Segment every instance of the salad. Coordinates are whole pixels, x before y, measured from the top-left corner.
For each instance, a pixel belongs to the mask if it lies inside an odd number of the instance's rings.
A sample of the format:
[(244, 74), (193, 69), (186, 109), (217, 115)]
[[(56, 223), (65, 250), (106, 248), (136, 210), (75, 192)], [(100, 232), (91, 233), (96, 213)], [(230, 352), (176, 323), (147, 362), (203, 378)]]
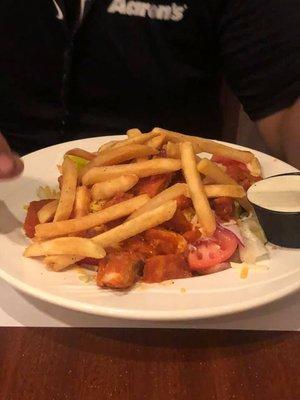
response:
[(265, 237), (246, 195), (247, 188), (263, 177), (258, 159), (249, 151), (243, 151), (220, 143), (155, 127), (150, 133), (142, 133), (137, 129), (130, 129), (127, 133), (128, 139), (108, 142), (93, 152), (75, 148), (63, 155), (58, 177), (59, 191), (47, 187), (38, 189), (40, 199), (29, 204), (24, 225), (25, 234), (33, 241), (25, 250), (24, 257), (37, 257), (49, 268), (57, 272), (76, 267), (91, 269), (96, 272), (97, 286), (115, 289), (129, 289), (138, 282), (155, 283), (171, 279), (187, 278), (219, 272), (231, 267), (231, 262), (254, 263), (267, 254)]

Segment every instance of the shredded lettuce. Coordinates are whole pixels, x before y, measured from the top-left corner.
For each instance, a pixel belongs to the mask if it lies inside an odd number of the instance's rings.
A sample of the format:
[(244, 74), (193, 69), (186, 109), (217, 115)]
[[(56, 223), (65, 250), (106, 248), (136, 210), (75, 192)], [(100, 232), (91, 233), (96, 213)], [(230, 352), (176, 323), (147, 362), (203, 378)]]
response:
[(259, 260), (268, 257), (268, 252), (265, 246), (266, 240), (265, 235), (255, 215), (249, 217), (242, 220), (238, 220), (238, 224), (244, 241), (245, 247), (239, 246), (239, 251), (240, 257), (242, 261), (248, 263), (253, 264)]
[(74, 162), (76, 166), (78, 171), (79, 171), (85, 167), (88, 163), (89, 161), (81, 157), (76, 156), (72, 155), (68, 155), (65, 157), (67, 157), (72, 161)]
[(51, 199), (59, 199), (60, 195), (59, 189), (51, 188), (48, 186), (39, 186), (36, 192), (38, 198), (42, 200)]

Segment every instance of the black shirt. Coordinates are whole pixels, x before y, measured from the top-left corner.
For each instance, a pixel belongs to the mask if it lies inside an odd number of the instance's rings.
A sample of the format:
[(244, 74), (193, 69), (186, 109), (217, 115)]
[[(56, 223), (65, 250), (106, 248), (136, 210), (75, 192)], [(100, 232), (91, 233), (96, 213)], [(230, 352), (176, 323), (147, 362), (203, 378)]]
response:
[(220, 75), (224, 75), (252, 119), (260, 119), (292, 104), (299, 97), (300, 85), (300, 4), (299, 0), (145, 0), (67, 0), (7, 0), (0, 3), (0, 128), (7, 136), (13, 147), (24, 152), (62, 141), (100, 134), (120, 133), (133, 126), (146, 130), (159, 125), (167, 128), (210, 137), (218, 137), (221, 124), (219, 104)]

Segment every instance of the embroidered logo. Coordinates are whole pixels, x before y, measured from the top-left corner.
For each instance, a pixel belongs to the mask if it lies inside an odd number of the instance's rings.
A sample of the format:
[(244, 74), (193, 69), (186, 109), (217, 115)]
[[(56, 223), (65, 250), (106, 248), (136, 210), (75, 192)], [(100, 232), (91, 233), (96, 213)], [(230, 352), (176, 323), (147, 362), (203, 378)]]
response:
[(140, 1), (130, 0), (129, 1), (123, 0), (112, 0), (112, 1), (107, 10), (110, 14), (118, 13), (122, 15), (130, 16), (147, 17), (153, 19), (159, 20), (174, 21), (176, 22), (182, 20), (184, 17), (184, 13), (187, 8), (186, 4), (182, 6), (173, 2), (171, 5), (158, 5)]

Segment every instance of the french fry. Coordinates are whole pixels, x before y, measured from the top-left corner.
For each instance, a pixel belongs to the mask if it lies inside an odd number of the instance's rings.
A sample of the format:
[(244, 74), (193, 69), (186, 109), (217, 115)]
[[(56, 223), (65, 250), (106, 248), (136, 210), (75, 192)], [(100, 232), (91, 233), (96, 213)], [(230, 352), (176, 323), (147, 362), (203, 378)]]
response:
[(95, 167), (88, 171), (82, 178), (82, 182), (87, 186), (110, 179), (118, 177), (125, 174), (134, 174), (140, 177), (146, 177), (154, 175), (167, 173), (176, 171), (181, 169), (181, 161), (179, 160), (164, 158), (157, 158), (154, 159), (136, 163), (117, 165), (102, 167)]
[(168, 141), (166, 145), (166, 153), (168, 158), (180, 159), (181, 157), (179, 145), (178, 143), (173, 143), (175, 142)]
[(94, 154), (83, 149), (77, 148), (75, 148), (70, 150), (65, 154), (67, 155), (71, 155), (75, 156), (80, 157), (87, 160), (91, 160), (95, 158), (95, 154)]
[(133, 128), (128, 130), (127, 129), (126, 136), (127, 134), (128, 138), (132, 138), (137, 137), (142, 135), (142, 133), (139, 129), (135, 128)]
[[(180, 144), (169, 141), (168, 140), (166, 147), (166, 153), (168, 158), (181, 159), (180, 148)], [(197, 162), (201, 160), (201, 158), (196, 154), (195, 153), (196, 160)]]
[(80, 177), (84, 176), (88, 171), (95, 167), (113, 165), (121, 163), (137, 158), (145, 157), (157, 154), (157, 150), (149, 146), (138, 144), (134, 144), (130, 146), (121, 147), (117, 148), (112, 148), (100, 153), (99, 155), (90, 162), (81, 170)]
[(77, 218), (82, 217), (89, 214), (90, 210), (91, 196), (90, 192), (86, 186), (79, 186), (81, 187), (77, 187), (74, 208), (74, 217)]
[(243, 187), (235, 184), (233, 185), (218, 185), (211, 184), (203, 186), (207, 197), (210, 198), (223, 197), (242, 198), (246, 195), (245, 191)]
[[(238, 185), (236, 181), (233, 179), (225, 172), (215, 163), (210, 160), (204, 158), (198, 163), (197, 168), (199, 172), (210, 178), (214, 181), (219, 184), (232, 185)], [(253, 211), (253, 208), (245, 195), (243, 198), (236, 198), (239, 203), (246, 211), (251, 212)]]
[(161, 134), (155, 137), (154, 137), (147, 142), (147, 145), (151, 147), (156, 149), (160, 149), (165, 141), (166, 141), (166, 136), (165, 134)]
[(99, 148), (97, 153), (100, 153), (111, 148), (120, 141), (118, 140), (114, 140), (107, 142), (101, 145)]
[(223, 144), (208, 140), (202, 139), (201, 138), (201, 143), (199, 143), (202, 152), (205, 152), (230, 159), (238, 161), (246, 164), (252, 161), (254, 157), (253, 153), (246, 151), (240, 150)]
[(50, 221), (54, 216), (55, 215), (58, 204), (58, 200), (53, 200), (45, 205), (38, 211), (37, 215), (40, 223), (44, 223)]
[(211, 140), (205, 139), (199, 137), (186, 135), (176, 132), (170, 131), (160, 128), (154, 128), (151, 132), (161, 133), (165, 133), (168, 140), (176, 143), (181, 142), (187, 141), (191, 142), (196, 153), (205, 152), (224, 157), (245, 163), (249, 163), (255, 156), (250, 152), (241, 150), (222, 144), (216, 142)]
[(205, 235), (210, 236), (215, 232), (216, 226), (216, 222), (214, 214), (210, 207), (201, 179), (200, 175), (197, 170), (196, 161), (193, 148), (191, 142), (183, 142), (180, 147), (181, 153), (182, 168), (183, 170), (190, 194), (198, 219), (202, 227), (203, 231)]
[(27, 247), (24, 253), (24, 257), (35, 257), (55, 255), (76, 255), (84, 257), (103, 258), (106, 254), (104, 249), (96, 242), (89, 239), (78, 237), (63, 237), (41, 242), (33, 243)]
[(189, 192), (186, 183), (178, 183), (164, 190), (148, 201), (146, 204), (135, 211), (129, 216), (127, 220), (133, 219), (147, 212), (151, 211), (160, 206), (166, 203), (171, 200), (173, 200), (182, 195), (189, 196)]
[(144, 194), (133, 198), (114, 205), (83, 217), (79, 218), (37, 225), (35, 229), (36, 237), (40, 239), (47, 239), (79, 232), (86, 230), (129, 215), (137, 209), (143, 206), (150, 198)]
[(177, 206), (177, 202), (174, 200), (168, 202), (129, 221), (127, 221), (116, 227), (99, 235), (94, 237), (92, 240), (97, 243), (101, 244), (102, 247), (106, 248), (113, 245), (125, 240), (138, 234), (143, 232), (148, 229), (152, 228), (165, 222), (172, 218), (176, 210)]
[(122, 140), (112, 146), (115, 148), (132, 145), (133, 144), (144, 144), (153, 138), (160, 135), (160, 133), (156, 132), (149, 132), (151, 133), (146, 133), (141, 135), (135, 136), (137, 137)]
[(82, 256), (74, 255), (53, 255), (51, 256), (47, 256), (43, 259), (43, 263), (47, 265), (48, 268), (52, 270), (57, 272), (62, 270), (71, 265), (76, 264), (76, 262), (78, 262), (84, 258)]
[(199, 142), (199, 138), (172, 131), (156, 127), (151, 131), (155, 133), (165, 134), (167, 138), (168, 141), (175, 143), (181, 143), (187, 141), (191, 142), (193, 146), (194, 152), (197, 153), (201, 152), (201, 150)]
[(135, 162), (143, 162), (148, 160), (147, 156), (146, 158), (139, 158), (135, 159)]
[(262, 176), (262, 169), (259, 161), (255, 156), (247, 165), (248, 168), (252, 176), (258, 177)]
[(91, 189), (91, 193), (93, 200), (103, 200), (112, 198), (116, 194), (122, 192), (126, 192), (132, 188), (139, 180), (138, 176), (133, 174), (126, 175), (122, 175), (116, 178), (111, 179), (104, 182), (94, 184)]
[(59, 221), (68, 219), (70, 217), (73, 207), (75, 198), (77, 182), (77, 169), (75, 163), (71, 161), (68, 157), (65, 157), (62, 166), (62, 182), (60, 198), (54, 218), (54, 221)]
[(233, 179), (225, 172), (215, 163), (208, 159), (204, 158), (197, 164), (197, 168), (199, 172), (210, 178), (215, 182), (219, 184), (232, 185), (237, 185), (237, 182)]

